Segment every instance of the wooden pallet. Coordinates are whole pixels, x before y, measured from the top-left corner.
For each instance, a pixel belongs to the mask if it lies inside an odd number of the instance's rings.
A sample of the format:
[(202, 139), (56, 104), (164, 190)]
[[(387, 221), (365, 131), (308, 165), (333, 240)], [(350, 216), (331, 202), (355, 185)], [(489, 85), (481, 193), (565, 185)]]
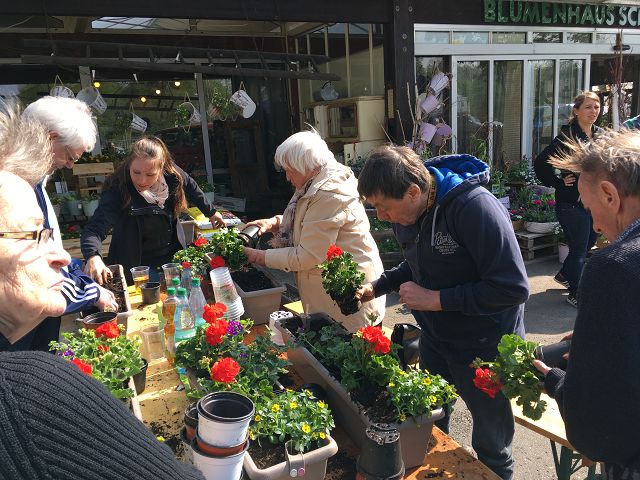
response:
[(525, 231), (517, 232), (515, 234), (523, 256), (524, 260), (530, 260), (544, 256), (557, 254), (558, 250), (558, 246), (557, 237), (553, 234), (546, 234), (532, 233)]

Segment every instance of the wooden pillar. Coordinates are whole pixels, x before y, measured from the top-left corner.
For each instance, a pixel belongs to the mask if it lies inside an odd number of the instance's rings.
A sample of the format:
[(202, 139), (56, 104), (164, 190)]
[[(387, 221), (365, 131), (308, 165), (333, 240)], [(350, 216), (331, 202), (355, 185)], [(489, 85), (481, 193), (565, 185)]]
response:
[(387, 89), (387, 113), (389, 117), (389, 133), (397, 144), (401, 145), (411, 140), (413, 125), (412, 115), (411, 111), (415, 102), (415, 69), (414, 46), (414, 11), (412, 0), (393, 0), (393, 20), (390, 26), (387, 38), (391, 44), (386, 51), (390, 53), (386, 66), (385, 76), (388, 80)]

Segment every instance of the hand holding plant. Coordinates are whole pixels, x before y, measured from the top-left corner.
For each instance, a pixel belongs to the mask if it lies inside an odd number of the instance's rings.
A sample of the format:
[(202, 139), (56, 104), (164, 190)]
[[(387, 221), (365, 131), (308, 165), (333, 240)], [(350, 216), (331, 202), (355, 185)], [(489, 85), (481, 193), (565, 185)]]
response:
[(363, 283), (365, 276), (363, 272), (358, 271), (358, 264), (353, 261), (353, 256), (349, 253), (344, 251), (335, 245), (331, 245), (327, 252), (327, 260), (318, 266), (321, 270), (323, 288), (338, 305), (342, 314), (347, 315), (355, 313), (360, 309), (361, 303), (355, 296), (356, 291)]
[(524, 415), (537, 421), (546, 410), (546, 401), (539, 399), (543, 389), (543, 376), (537, 371), (532, 362), (535, 358), (536, 343), (523, 340), (515, 334), (503, 335), (498, 347), (498, 355), (495, 361), (489, 362), (476, 358), (470, 367), (475, 369), (474, 385), (493, 399), (500, 391), (509, 399), (515, 398), (517, 404), (522, 407)]

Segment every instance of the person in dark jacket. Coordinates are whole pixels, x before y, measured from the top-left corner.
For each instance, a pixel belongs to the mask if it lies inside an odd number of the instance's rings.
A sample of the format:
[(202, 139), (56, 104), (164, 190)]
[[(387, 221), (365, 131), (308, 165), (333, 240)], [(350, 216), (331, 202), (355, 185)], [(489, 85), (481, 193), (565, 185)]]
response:
[(595, 244), (597, 236), (593, 229), (591, 216), (584, 208), (580, 201), (577, 185), (577, 174), (568, 170), (555, 170), (548, 162), (549, 158), (566, 151), (566, 142), (571, 141), (589, 142), (603, 130), (595, 125), (600, 111), (600, 101), (598, 95), (593, 92), (588, 91), (580, 94), (574, 99), (573, 115), (568, 124), (563, 126), (559, 135), (555, 137), (551, 144), (542, 151), (535, 160), (534, 167), (536, 175), (543, 185), (555, 188), (556, 206), (556, 215), (565, 234), (569, 252), (560, 271), (553, 278), (570, 291), (566, 301), (575, 307), (577, 303), (576, 293), (587, 253)]
[[(399, 291), (401, 301), (409, 307), (422, 329), (420, 341), (420, 367), (441, 375), (456, 387), (473, 416), (473, 445), (479, 459), (504, 479), (514, 478), (511, 448), (514, 431), (514, 423), (509, 400), (501, 394), (492, 399), (473, 386), (474, 370), (468, 366), (476, 357), (493, 361), (497, 354), (497, 345), (503, 335), (515, 333), (524, 338), (524, 305), (529, 293), (527, 277), (523, 261), (508, 214), (500, 203), (483, 185), (489, 181), (488, 165), (469, 155), (440, 156), (424, 163), (410, 148), (386, 146), (372, 152), (359, 177), (358, 191), (376, 210), (379, 219), (392, 222), (395, 237), (401, 246), (405, 260), (395, 268), (385, 271), (379, 279), (362, 287), (357, 293), (364, 302), (392, 291)], [(449, 417), (448, 411), (445, 419), (435, 424), (448, 433)]]
[(576, 145), (572, 156), (552, 162), (556, 167), (579, 173), (578, 187), (584, 207), (591, 211), (595, 230), (606, 235), (611, 245), (594, 253), (585, 267), (579, 289), (580, 299), (566, 372), (557, 368), (550, 369), (540, 361), (533, 362), (545, 376), (545, 389), (557, 402), (565, 423), (567, 438), (578, 451), (592, 460), (605, 463), (606, 480), (640, 479), (640, 188), (640, 132), (624, 130), (620, 132), (605, 132), (590, 145)]
[(178, 216), (186, 207), (187, 198), (209, 217), (214, 227), (224, 227), (224, 220), (191, 177), (175, 165), (165, 144), (158, 137), (146, 136), (134, 143), (128, 157), (106, 181), (97, 210), (84, 228), (81, 238), (81, 250), (86, 261), (85, 272), (102, 284), (111, 274), (100, 256), (101, 245), (113, 226), (112, 239), (108, 253), (109, 263), (123, 265), (127, 281), (131, 281), (130, 268), (143, 265), (150, 267), (150, 275), (157, 275), (156, 271), (162, 265), (171, 261), (175, 252), (182, 248), (178, 239)]

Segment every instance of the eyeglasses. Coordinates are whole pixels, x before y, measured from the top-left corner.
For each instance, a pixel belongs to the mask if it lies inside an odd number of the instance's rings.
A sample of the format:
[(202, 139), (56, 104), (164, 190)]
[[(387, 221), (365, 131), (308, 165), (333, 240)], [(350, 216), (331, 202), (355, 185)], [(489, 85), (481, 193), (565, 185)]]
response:
[(76, 163), (81, 158), (82, 154), (78, 155), (74, 155), (70, 148), (68, 148), (70, 147), (65, 145), (65, 150), (67, 154), (68, 159), (69, 159), (74, 163)]
[(14, 239), (23, 240), (36, 240), (38, 247), (44, 244), (53, 239), (54, 230), (51, 228), (43, 228), (39, 230), (30, 231), (12, 232), (0, 232), (0, 238)]

